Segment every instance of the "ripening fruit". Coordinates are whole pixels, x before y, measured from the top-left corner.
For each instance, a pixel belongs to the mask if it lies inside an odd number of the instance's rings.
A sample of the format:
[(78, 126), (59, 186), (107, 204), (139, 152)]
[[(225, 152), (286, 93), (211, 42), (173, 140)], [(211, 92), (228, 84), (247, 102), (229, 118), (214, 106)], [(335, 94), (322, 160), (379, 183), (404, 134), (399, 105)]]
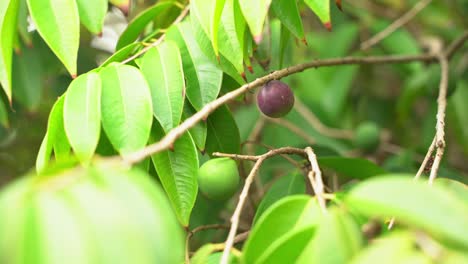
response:
[(239, 182), (239, 174), (236, 162), (229, 158), (214, 158), (204, 163), (199, 169), (198, 182), (200, 190), (207, 198), (214, 200), (225, 200), (231, 197), (237, 191)]
[(380, 130), (376, 123), (370, 122), (364, 122), (359, 125), (356, 130), (355, 137), (355, 145), (359, 148), (366, 151), (371, 152), (375, 151), (377, 148), (379, 144), (380, 140)]
[(262, 113), (269, 117), (276, 118), (281, 117), (287, 114), (291, 110), (294, 105), (294, 95), (292, 91), (288, 85), (282, 82), (277, 80), (273, 80), (265, 84), (260, 90), (257, 96), (257, 102), (258, 106)]

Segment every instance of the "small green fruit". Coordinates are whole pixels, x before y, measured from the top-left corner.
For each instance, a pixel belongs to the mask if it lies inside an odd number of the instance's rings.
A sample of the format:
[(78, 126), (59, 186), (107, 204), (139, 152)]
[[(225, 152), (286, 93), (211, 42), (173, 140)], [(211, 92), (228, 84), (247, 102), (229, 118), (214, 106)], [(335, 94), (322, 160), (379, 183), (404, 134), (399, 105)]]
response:
[(204, 163), (199, 169), (198, 182), (200, 190), (207, 198), (214, 200), (225, 200), (229, 198), (237, 191), (240, 178), (236, 162), (229, 158), (215, 158)]
[(380, 130), (378, 126), (374, 123), (372, 122), (364, 122), (366, 123), (361, 123), (358, 127), (355, 134), (355, 145), (359, 148), (364, 150), (368, 152), (372, 152), (376, 150), (379, 144), (380, 140)]

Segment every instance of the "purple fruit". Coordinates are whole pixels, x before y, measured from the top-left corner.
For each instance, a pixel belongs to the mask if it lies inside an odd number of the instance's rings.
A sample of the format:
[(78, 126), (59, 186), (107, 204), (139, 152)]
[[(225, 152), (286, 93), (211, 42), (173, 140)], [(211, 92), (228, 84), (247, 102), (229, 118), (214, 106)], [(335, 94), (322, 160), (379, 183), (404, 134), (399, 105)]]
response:
[(291, 110), (293, 106), (295, 101), (293, 92), (288, 85), (282, 82), (277, 80), (273, 80), (265, 84), (260, 90), (257, 96), (257, 103), (259, 108), (265, 116), (276, 118), (281, 117), (287, 114)]

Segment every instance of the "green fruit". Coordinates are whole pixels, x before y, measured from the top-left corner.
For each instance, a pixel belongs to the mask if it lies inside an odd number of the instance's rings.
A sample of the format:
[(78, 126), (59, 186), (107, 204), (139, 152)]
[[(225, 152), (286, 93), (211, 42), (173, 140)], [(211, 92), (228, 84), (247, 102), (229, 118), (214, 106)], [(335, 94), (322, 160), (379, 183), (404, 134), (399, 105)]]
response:
[(355, 134), (355, 145), (359, 148), (368, 152), (372, 152), (376, 150), (379, 144), (380, 140), (380, 130), (378, 126), (374, 123), (372, 122), (364, 122), (366, 123), (361, 123), (358, 127)]
[(236, 162), (229, 158), (215, 158), (204, 163), (199, 169), (198, 182), (200, 190), (207, 198), (214, 200), (225, 200), (231, 197), (237, 191), (239, 182), (240, 181), (239, 174)]

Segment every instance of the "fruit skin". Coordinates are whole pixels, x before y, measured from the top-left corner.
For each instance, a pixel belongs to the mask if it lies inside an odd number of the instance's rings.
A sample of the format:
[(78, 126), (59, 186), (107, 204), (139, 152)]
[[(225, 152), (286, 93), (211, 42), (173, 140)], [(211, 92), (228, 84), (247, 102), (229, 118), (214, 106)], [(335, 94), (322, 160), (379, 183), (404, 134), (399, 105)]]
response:
[(376, 150), (380, 142), (380, 130), (378, 126), (374, 123), (372, 122), (364, 122), (359, 125), (356, 130), (354, 141), (355, 145), (359, 148), (369, 152), (372, 152)]
[(198, 182), (200, 190), (207, 198), (214, 200), (225, 200), (231, 197), (237, 191), (240, 179), (236, 162), (229, 158), (215, 158), (204, 163), (199, 169)]
[(281, 117), (287, 114), (291, 110), (294, 105), (294, 95), (292, 91), (288, 85), (280, 81), (276, 80), (272, 80), (264, 85), (260, 90), (257, 96), (257, 102), (258, 106), (262, 113), (269, 117), (276, 118)]

